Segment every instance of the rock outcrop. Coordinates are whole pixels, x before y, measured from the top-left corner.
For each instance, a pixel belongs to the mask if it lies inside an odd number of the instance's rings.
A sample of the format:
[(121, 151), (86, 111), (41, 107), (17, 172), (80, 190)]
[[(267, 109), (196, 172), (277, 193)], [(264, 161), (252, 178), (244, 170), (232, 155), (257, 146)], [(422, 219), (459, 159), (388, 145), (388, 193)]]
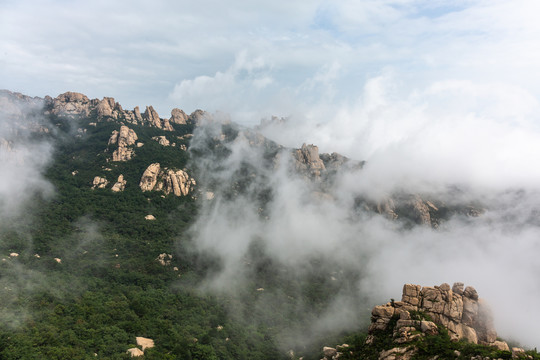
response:
[(161, 119), (158, 114), (156, 110), (151, 106), (147, 106), (145, 111), (142, 115), (142, 118), (152, 125), (158, 128), (168, 131), (173, 131), (174, 129), (170, 123), (168, 119)]
[(309, 145), (303, 144), (301, 148), (293, 151), (293, 157), (295, 161), (295, 169), (302, 173), (308, 174), (314, 177), (320, 177), (321, 173), (326, 170), (324, 163), (319, 156), (318, 147), (314, 145)]
[(141, 347), (142, 351), (144, 351), (148, 348), (152, 348), (156, 345), (154, 345), (154, 340), (149, 338), (141, 337), (136, 337), (136, 341), (137, 345)]
[(151, 139), (157, 141), (160, 145), (165, 146), (170, 146), (170, 143), (168, 139), (164, 136), (155, 136)]
[(102, 177), (96, 176), (95, 176), (93, 180), (93, 184), (92, 189), (96, 189), (97, 188), (102, 189), (100, 188), (105, 188), (108, 184), (109, 183), (107, 179)]
[(124, 179), (123, 175), (119, 175), (119, 176), (116, 183), (112, 186), (111, 190), (114, 192), (119, 192), (124, 191), (127, 181), (125, 180)]
[(124, 112), (122, 108), (119, 103), (115, 102), (114, 98), (110, 97), (105, 97), (100, 101), (96, 104), (96, 110), (98, 117), (111, 117), (117, 119), (124, 115)]
[(97, 99), (91, 101), (86, 95), (75, 92), (66, 92), (53, 99), (49, 97), (45, 98), (50, 108), (51, 113), (60, 117), (65, 117), (88, 116), (93, 108), (97, 105), (98, 101)]
[(190, 177), (186, 171), (182, 170), (177, 170), (164, 168), (162, 169), (159, 163), (154, 163), (147, 168), (143, 174), (139, 185), (142, 191), (162, 191), (167, 195), (172, 193), (176, 196), (186, 196), (192, 192), (196, 183), (194, 179)]
[[(110, 118), (124, 121), (128, 123), (142, 125), (147, 125), (168, 131), (175, 131), (170, 123), (181, 124), (198, 124), (203, 117), (208, 116), (205, 112), (198, 110), (188, 116), (180, 109), (176, 108), (171, 111), (171, 119), (164, 119), (160, 118), (156, 110), (151, 106), (147, 106), (142, 114), (138, 106), (131, 110), (124, 110), (118, 102), (112, 97), (105, 97), (101, 100), (97, 99), (90, 99), (84, 94), (73, 92), (67, 92), (55, 98), (45, 96), (45, 102), (49, 112), (59, 117), (66, 117), (70, 118), (81, 117), (86, 117), (92, 114), (97, 114), (98, 120)], [(44, 99), (39, 99), (42, 103)]]
[(139, 185), (142, 191), (152, 191), (156, 186), (161, 168), (159, 163), (154, 163), (149, 165), (142, 175), (141, 180)]
[[(463, 289), (463, 283), (455, 283), (452, 288), (446, 283), (435, 287), (406, 284), (403, 288), (402, 301), (393, 301), (384, 305), (375, 306), (372, 311), (372, 321), (368, 332), (373, 335), (378, 330), (385, 330), (393, 317), (398, 317), (394, 330), (394, 342), (399, 344), (409, 342), (420, 334), (431, 334), (437, 332), (437, 324), (446, 327), (452, 339), (457, 340), (464, 340), (477, 344), (496, 346), (504, 346), (497, 342), (497, 334), (493, 325), (493, 319), (489, 307), (483, 300), (478, 298), (478, 294), (474, 288), (469, 286)], [(423, 320), (416, 319), (410, 314), (423, 313), (433, 320), (433, 323)]]
[(130, 129), (126, 126), (122, 125), (120, 131), (114, 130), (112, 133), (108, 143), (109, 146), (113, 145), (117, 145), (119, 147), (113, 152), (112, 161), (127, 161), (131, 159), (134, 154), (134, 150), (132, 147), (136, 142), (138, 138), (134, 130)]
[(175, 124), (187, 124), (189, 118), (187, 114), (182, 110), (177, 108), (173, 108), (171, 112), (171, 117), (169, 121)]

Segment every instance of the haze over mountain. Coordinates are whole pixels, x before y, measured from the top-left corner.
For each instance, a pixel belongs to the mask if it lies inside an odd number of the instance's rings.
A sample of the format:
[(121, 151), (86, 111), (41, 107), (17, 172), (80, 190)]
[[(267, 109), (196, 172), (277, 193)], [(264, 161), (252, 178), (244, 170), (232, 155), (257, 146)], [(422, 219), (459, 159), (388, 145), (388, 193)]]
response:
[[(396, 296), (396, 291), (405, 283), (435, 284), (458, 279), (476, 286), (494, 309), (494, 324), (501, 337), (536, 346), (535, 303), (540, 291), (529, 279), (540, 271), (535, 260), (539, 244), (538, 193), (534, 185), (512, 186), (502, 181), (499, 186), (482, 187), (470, 182), (439, 182), (427, 175), (423, 182), (376, 178), (369, 167), (382, 168), (379, 164), (351, 159), (337, 153), (319, 153), (317, 146), (306, 144), (297, 149), (284, 147), (252, 129), (237, 125), (222, 113), (212, 114), (198, 110), (189, 115), (178, 109), (172, 109), (170, 118), (163, 118), (149, 105), (144, 112), (125, 109), (112, 98), (94, 99), (72, 92), (42, 99), (4, 91), (1, 98), (3, 125), (2, 238), (5, 289), (11, 298), (4, 307), (4, 325), (8, 332), (24, 327), (42, 315), (20, 301), (21, 296), (32, 300), (42, 293), (67, 306), (85, 291), (84, 279), (113, 279), (125, 272), (147, 277), (176, 293), (191, 289), (220, 298), (230, 319), (255, 327), (274, 323), (272, 332), (278, 349), (300, 349), (329, 334), (366, 325), (366, 312), (373, 304)], [(73, 267), (79, 269), (65, 280), (64, 287), (82, 288), (68, 297), (62, 287), (51, 293), (49, 287), (56, 277)], [(294, 310), (296, 322), (286, 324), (271, 318), (284, 316)], [(182, 268), (189, 282), (176, 282), (169, 277)], [(273, 122), (262, 122), (261, 130), (288, 124), (275, 118)], [(122, 280), (109, 291), (141, 280)], [(149, 328), (139, 326), (135, 335), (150, 335)], [(114, 355), (112, 348), (103, 347), (95, 353)], [(141, 270), (157, 262), (164, 270)], [(157, 336), (158, 351), (163, 347), (163, 339)], [(245, 315), (251, 312), (258, 314), (254, 319)], [(272, 357), (274, 350), (262, 353)], [(189, 347), (194, 354), (201, 349)]]
[[(2, 295), (0, 353), (19, 358), (38, 356), (29, 349), (36, 342), (43, 358), (83, 358), (93, 352), (104, 358), (121, 358), (138, 337), (154, 338), (157, 347), (144, 356), (190, 358), (277, 358), (292, 349), (298, 354), (324, 340), (368, 328), (370, 308), (399, 296), (403, 284), (429, 285), (460, 282), (474, 286), (491, 304), (498, 335), (530, 347), (539, 346), (538, 277), (540, 173), (540, 95), (538, 2), (531, 0), (418, 1), (408, 0), (229, 2), (114, 1), (70, 2), (21, 0), (0, 2), (0, 89), (0, 138), (0, 286)], [(48, 345), (51, 334), (61, 334), (62, 341)]]

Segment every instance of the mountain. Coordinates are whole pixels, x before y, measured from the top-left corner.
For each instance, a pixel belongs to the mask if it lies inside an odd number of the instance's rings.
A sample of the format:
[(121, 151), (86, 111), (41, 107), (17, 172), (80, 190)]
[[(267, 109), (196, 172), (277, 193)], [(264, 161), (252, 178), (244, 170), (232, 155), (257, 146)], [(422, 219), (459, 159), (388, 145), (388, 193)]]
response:
[[(320, 153), (316, 145), (304, 144), (298, 148), (286, 148), (256, 131), (231, 122), (227, 117), (198, 110), (190, 114), (174, 108), (169, 118), (161, 118), (152, 106), (125, 111), (113, 98), (91, 99), (80, 93), (68, 92), (55, 97), (36, 98), (4, 90), (0, 92), (0, 155), (2, 175), (0, 210), (0, 298), (0, 357), (4, 359), (122, 359), (140, 355), (147, 359), (252, 359), (321, 358), (319, 345), (348, 337), (364, 347), (374, 296), (361, 285), (371, 277), (368, 264), (376, 247), (361, 239), (363, 230), (372, 223), (398, 235), (442, 231), (453, 222), (475, 223), (489, 210), (488, 205), (459, 187), (420, 193), (400, 189), (384, 194), (356, 193), (346, 185), (360, 180), (365, 163), (336, 153)], [(471, 358), (486, 351), (493, 342), (476, 347), (459, 358)], [(367, 349), (364, 355), (343, 358), (371, 358)], [(505, 359), (513, 353), (504, 351), (497, 355)], [(523, 355), (540, 358), (536, 352)]]

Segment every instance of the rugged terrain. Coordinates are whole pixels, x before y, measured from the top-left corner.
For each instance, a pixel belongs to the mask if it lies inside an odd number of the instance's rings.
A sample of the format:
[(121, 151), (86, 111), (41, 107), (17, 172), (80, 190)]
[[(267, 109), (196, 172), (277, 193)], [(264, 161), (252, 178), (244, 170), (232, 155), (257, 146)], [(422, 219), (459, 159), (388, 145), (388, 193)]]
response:
[[(206, 278), (224, 272), (225, 267), (211, 250), (199, 251), (194, 244), (194, 233), (224, 203), (249, 199), (256, 220), (263, 223), (276, 216), (271, 207), (278, 195), (273, 184), (277, 181), (296, 181), (309, 191), (305, 203), (333, 203), (341, 200), (335, 189), (343, 173), (360, 173), (365, 163), (336, 153), (320, 154), (316, 145), (305, 144), (296, 149), (283, 147), (254, 130), (237, 125), (227, 119), (198, 110), (188, 115), (180, 109), (173, 109), (169, 118), (161, 118), (152, 106), (125, 111), (113, 98), (91, 99), (81, 93), (67, 92), (56, 97), (34, 98), (4, 90), (0, 94), (0, 153), (3, 174), (0, 228), (0, 274), (1, 288), (0, 357), (7, 359), (45, 358), (50, 359), (119, 359), (142, 355), (150, 359), (274, 359), (296, 357), (321, 358), (316, 345), (347, 336), (358, 341), (342, 358), (388, 358), (379, 353), (393, 348), (368, 350), (385, 342), (387, 334), (398, 347), (413, 340), (415, 347), (402, 351), (410, 356), (421, 353), (421, 341), (432, 341), (431, 336), (445, 336), (441, 354), (453, 349), (454, 340), (464, 340), (480, 346), (466, 353), (469, 359), (494, 345), (502, 352), (502, 359), (512, 355), (487, 322), (476, 321), (484, 309), (474, 289), (460, 285), (432, 287), (405, 285), (402, 301), (374, 307), (368, 336), (367, 330), (370, 304), (358, 298), (358, 325), (353, 329), (309, 333), (310, 323), (326, 311), (337, 293), (358, 297), (357, 281), (363, 276), (346, 263), (338, 264), (326, 252), (295, 263), (311, 271), (301, 272), (297, 266), (275, 260), (262, 242), (250, 242), (246, 256), (240, 257), (243, 286), (235, 288), (233, 282), (226, 282), (225, 291), (203, 291)], [(454, 216), (467, 220), (482, 216), (485, 210), (480, 201), (460, 196), (461, 190), (452, 188), (454, 201), (433, 194), (398, 191), (379, 198), (351, 195), (347, 202), (350, 221), (360, 218), (380, 218), (403, 230), (418, 226), (436, 231)], [(311, 339), (298, 341), (293, 338), (305, 331)], [(237, 152), (253, 158), (234, 162)]]

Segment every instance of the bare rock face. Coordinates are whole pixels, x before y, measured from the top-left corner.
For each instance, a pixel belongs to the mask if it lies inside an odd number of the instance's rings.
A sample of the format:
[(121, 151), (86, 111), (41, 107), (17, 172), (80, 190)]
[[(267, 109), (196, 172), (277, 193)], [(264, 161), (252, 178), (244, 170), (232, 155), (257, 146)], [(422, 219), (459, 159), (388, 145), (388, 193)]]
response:
[(135, 144), (138, 138), (134, 130), (130, 129), (126, 126), (121, 126), (120, 131), (114, 130), (112, 133), (108, 143), (109, 146), (114, 145), (118, 145), (118, 147), (113, 153), (112, 161), (127, 161), (131, 159), (134, 154), (134, 149), (130, 147)]
[(326, 170), (325, 166), (322, 160), (320, 159), (318, 151), (318, 147), (314, 145), (309, 145), (303, 144), (300, 149), (296, 149), (293, 153), (293, 157), (295, 161), (295, 166), (298, 171), (308, 174), (314, 177), (320, 177), (321, 173)]
[(388, 219), (393, 220), (398, 219), (398, 215), (394, 212), (396, 208), (394, 202), (391, 198), (388, 198), (384, 200), (379, 202), (376, 207), (379, 214), (381, 214), (385, 215)]
[(423, 202), (421, 198), (416, 194), (411, 200), (411, 205), (413, 209), (413, 212), (416, 222), (422, 225), (426, 225), (431, 226), (431, 219), (429, 209), (427, 204)]
[(138, 348), (129, 348), (126, 353), (130, 355), (130, 357), (140, 357), (144, 356), (144, 352)]
[(165, 146), (170, 146), (170, 143), (168, 139), (164, 136), (154, 136), (156, 137), (152, 137), (152, 141), (153, 140), (157, 141), (160, 145)]
[(111, 189), (114, 192), (119, 192), (124, 191), (127, 181), (125, 180), (124, 179), (123, 175), (119, 175), (119, 176), (116, 183), (115, 183)]
[(211, 115), (208, 112), (198, 109), (193, 112), (192, 112), (188, 118), (188, 122), (189, 124), (200, 125), (203, 120), (206, 119), (211, 119)]
[(177, 108), (173, 108), (171, 112), (171, 117), (169, 121), (176, 124), (187, 124), (188, 119), (188, 115), (182, 110)]
[(174, 129), (170, 123), (169, 120), (165, 119), (160, 119), (158, 114), (156, 110), (151, 106), (147, 106), (145, 111), (142, 115), (142, 118), (148, 122), (149, 122), (151, 126), (154, 126), (161, 129), (169, 131), (173, 131)]
[(96, 176), (93, 180), (93, 184), (92, 189), (100, 188), (104, 188), (108, 185), (108, 181), (107, 179), (102, 177)]
[(193, 191), (196, 184), (195, 180), (188, 175), (186, 171), (161, 168), (159, 163), (153, 163), (144, 171), (140, 184), (141, 191), (163, 191), (166, 195), (172, 193), (176, 196), (187, 196)]
[[(439, 286), (430, 286), (422, 287), (420, 285), (404, 284), (401, 301), (393, 301), (384, 305), (375, 306), (372, 311), (371, 325), (368, 330), (370, 334), (375, 334), (377, 330), (385, 330), (392, 316), (400, 316), (394, 329), (394, 342), (401, 344), (412, 340), (411, 334), (434, 334), (437, 330), (436, 324), (441, 325), (448, 329), (449, 334), (456, 340), (462, 339), (474, 343), (496, 346), (500, 348), (504, 346), (503, 342), (497, 343), (497, 334), (493, 325), (493, 320), (490, 309), (484, 301), (478, 297), (476, 290), (469, 286), (463, 292), (463, 283), (455, 283), (452, 288), (446, 283)], [(434, 324), (421, 320), (412, 320), (410, 315), (412, 311), (424, 313), (434, 320)]]
[(152, 348), (156, 345), (154, 345), (154, 340), (152, 339), (141, 337), (136, 337), (136, 339), (137, 345), (141, 347), (144, 352), (147, 348)]
[(187, 196), (193, 189), (196, 184), (195, 180), (188, 175), (185, 171), (181, 170), (173, 171), (175, 170), (168, 170), (165, 178), (166, 184), (164, 191), (167, 195), (172, 192), (176, 196)]
[(137, 105), (134, 109), (134, 113), (135, 121), (139, 123), (142, 123), (143, 119), (142, 118), (142, 114), (141, 116), (140, 110), (138, 106)]
[(89, 115), (93, 105), (96, 105), (85, 95), (80, 93), (72, 92), (66, 92), (53, 99), (50, 99), (52, 107), (51, 112), (56, 115), (61, 116), (67, 116), (71, 117), (76, 116), (87, 116)]
[(145, 119), (153, 125), (159, 128), (161, 128), (161, 121), (157, 113), (152, 106), (147, 106), (145, 112), (142, 114), (144, 119)]
[(154, 163), (150, 165), (147, 168), (144, 172), (141, 178), (140, 184), (139, 185), (142, 191), (152, 191), (155, 187), (157, 183), (158, 179), (158, 175), (160, 172), (160, 164), (158, 163)]
[(96, 110), (98, 117), (111, 117), (117, 119), (122, 115), (126, 115), (119, 103), (115, 102), (115, 99), (111, 97), (104, 97), (103, 100), (99, 101), (96, 106)]

